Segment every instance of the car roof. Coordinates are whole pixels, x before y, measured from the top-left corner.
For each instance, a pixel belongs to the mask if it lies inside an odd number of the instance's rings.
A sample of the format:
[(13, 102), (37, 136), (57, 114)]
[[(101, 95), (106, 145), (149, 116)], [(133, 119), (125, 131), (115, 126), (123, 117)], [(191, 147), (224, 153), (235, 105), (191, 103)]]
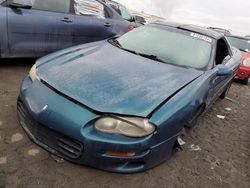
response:
[(231, 35), (231, 32), (229, 30), (221, 28), (215, 27), (208, 27), (208, 29), (211, 29), (224, 34), (225, 35)]
[(156, 21), (158, 22), (154, 22), (153, 24), (166, 26), (189, 31), (205, 35), (217, 40), (225, 36), (224, 35), (224, 34), (218, 32), (207, 28), (191, 24), (185, 24), (174, 22), (168, 22)]
[(250, 38), (248, 37), (239, 36), (235, 35), (228, 35), (228, 37), (232, 37), (245, 40), (250, 40)]

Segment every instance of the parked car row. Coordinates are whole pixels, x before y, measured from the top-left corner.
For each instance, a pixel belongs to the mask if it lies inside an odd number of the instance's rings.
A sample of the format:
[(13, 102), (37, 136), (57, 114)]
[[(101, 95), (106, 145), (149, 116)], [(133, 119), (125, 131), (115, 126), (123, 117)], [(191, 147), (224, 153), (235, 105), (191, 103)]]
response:
[(0, 57), (8, 58), (11, 57), (40, 57), (52, 52), (72, 46), (80, 44), (102, 40), (118, 35), (121, 35), (134, 28), (134, 25), (130, 22), (125, 20), (111, 7), (107, 4), (101, 1), (91, 0), (34, 0), (33, 2), (25, 0), (0, 0)]

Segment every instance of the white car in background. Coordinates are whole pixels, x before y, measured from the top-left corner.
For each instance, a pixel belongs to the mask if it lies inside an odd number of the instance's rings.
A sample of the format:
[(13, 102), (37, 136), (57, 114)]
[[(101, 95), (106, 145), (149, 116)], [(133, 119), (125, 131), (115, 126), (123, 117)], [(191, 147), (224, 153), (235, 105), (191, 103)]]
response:
[(148, 22), (146, 18), (140, 15), (136, 15), (134, 14), (133, 16), (135, 21), (138, 23), (143, 24), (143, 25), (148, 24)]

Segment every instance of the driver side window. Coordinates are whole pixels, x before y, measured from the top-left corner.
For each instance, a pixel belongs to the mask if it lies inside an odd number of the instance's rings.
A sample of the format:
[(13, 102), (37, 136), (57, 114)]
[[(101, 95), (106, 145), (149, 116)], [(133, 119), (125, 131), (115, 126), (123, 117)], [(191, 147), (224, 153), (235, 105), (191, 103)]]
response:
[(219, 39), (217, 42), (217, 48), (216, 53), (215, 64), (217, 65), (222, 64), (224, 59), (229, 55), (230, 55), (229, 53), (228, 46), (224, 40), (223, 39)]

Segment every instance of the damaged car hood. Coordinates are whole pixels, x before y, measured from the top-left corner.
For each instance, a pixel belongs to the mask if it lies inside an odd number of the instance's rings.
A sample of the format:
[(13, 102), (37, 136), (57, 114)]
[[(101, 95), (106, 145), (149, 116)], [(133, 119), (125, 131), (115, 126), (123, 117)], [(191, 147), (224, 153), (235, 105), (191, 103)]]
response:
[(203, 71), (185, 68), (162, 63), (136, 55), (113, 46), (107, 42), (102, 41), (72, 48), (59, 52), (38, 60), (37, 65), (37, 75), (41, 80), (52, 87), (59, 92), (98, 112), (140, 116), (144, 117), (148, 116), (151, 112), (163, 102), (172, 96), (182, 88), (201, 75)]

